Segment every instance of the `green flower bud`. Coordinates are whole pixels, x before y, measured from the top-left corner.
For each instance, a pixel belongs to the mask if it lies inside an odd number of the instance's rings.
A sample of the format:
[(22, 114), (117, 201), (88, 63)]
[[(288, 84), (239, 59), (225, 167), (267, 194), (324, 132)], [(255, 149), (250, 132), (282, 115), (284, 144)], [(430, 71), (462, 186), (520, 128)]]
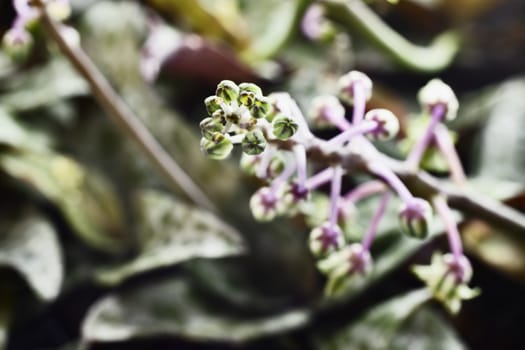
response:
[(276, 137), (281, 140), (286, 141), (296, 133), (299, 127), (297, 123), (292, 119), (286, 116), (281, 114), (274, 119), (273, 124), (273, 132)]
[(333, 226), (328, 222), (326, 222), (321, 225), (313, 229), (310, 233), (309, 240), (309, 244), (310, 250), (314, 256), (320, 258), (325, 257), (330, 254), (341, 249), (345, 243), (344, 236), (341, 230), (337, 225)]
[(202, 138), (200, 144), (202, 152), (212, 159), (220, 160), (226, 158), (231, 152), (233, 148), (233, 144), (227, 136), (217, 132), (212, 135), (211, 139)]
[(254, 104), (257, 97), (262, 96), (262, 92), (260, 88), (256, 85), (252, 83), (243, 83), (239, 85), (239, 103), (247, 107), (252, 107)]
[(397, 117), (390, 111), (386, 109), (373, 109), (366, 113), (364, 119), (367, 120), (377, 122), (377, 128), (365, 134), (370, 139), (377, 141), (384, 141), (389, 140), (393, 138), (398, 134), (400, 126)]
[(446, 108), (445, 116), (446, 120), (450, 121), (456, 118), (459, 105), (459, 103), (455, 94), (449, 86), (439, 79), (433, 79), (426, 84), (418, 93), (418, 99), (423, 108), (430, 113), (431, 109), (435, 106), (441, 104)]
[(247, 133), (244, 138), (242, 142), (242, 148), (243, 152), (249, 155), (256, 155), (262, 153), (266, 147), (267, 143), (265, 138), (263, 134), (260, 130), (255, 130), (255, 131)]
[(349, 104), (353, 104), (354, 98), (354, 94), (353, 90), (355, 85), (358, 84), (363, 89), (364, 97), (368, 100), (371, 98), (373, 85), (371, 80), (368, 76), (361, 72), (357, 71), (350, 71), (350, 72), (341, 77), (338, 82), (339, 90), (339, 98), (343, 101)]
[(221, 98), (227, 103), (231, 103), (233, 101), (237, 100), (237, 99), (239, 95), (239, 88), (233, 81), (227, 80), (223, 80), (218, 84), (216, 92), (216, 95)]
[(251, 107), (250, 111), (253, 117), (257, 119), (263, 118), (267, 116), (271, 108), (271, 106), (267, 98), (262, 96), (261, 97), (257, 97), (256, 96), (254, 105)]
[(216, 111), (220, 110), (222, 111), (221, 107), (222, 99), (215, 95), (206, 98), (204, 101), (206, 108), (207, 111), (210, 116), (214, 115)]
[(223, 129), (225, 125), (218, 120), (210, 117), (207, 118), (203, 119), (199, 125), (201, 129), (201, 133), (203, 137), (209, 140), (211, 140), (213, 135), (216, 133), (220, 133)]
[(29, 32), (19, 29), (10, 29), (4, 35), (2, 44), (5, 51), (9, 56), (15, 60), (24, 60), (29, 54), (33, 46), (33, 40)]
[(423, 239), (428, 235), (430, 223), (432, 219), (432, 207), (426, 200), (419, 198), (415, 198), (409, 203), (404, 203), (399, 212), (400, 227), (402, 232), (413, 238)]

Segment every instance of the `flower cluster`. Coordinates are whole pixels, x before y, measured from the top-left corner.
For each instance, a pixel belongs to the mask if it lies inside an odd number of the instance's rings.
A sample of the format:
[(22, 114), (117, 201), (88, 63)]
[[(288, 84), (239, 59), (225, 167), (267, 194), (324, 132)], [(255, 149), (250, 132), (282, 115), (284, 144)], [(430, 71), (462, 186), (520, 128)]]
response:
[[(27, 0), (13, 0), (13, 5), (17, 15), (10, 29), (5, 34), (3, 38), (3, 47), (14, 57), (25, 57), (28, 53), (33, 43), (31, 35), (28, 29), (41, 14), (41, 9), (43, 5), (48, 13), (54, 20), (62, 21), (68, 18), (71, 13), (71, 8), (69, 0), (41, 0), (37, 1)], [(78, 34), (68, 27), (63, 29), (69, 37), (75, 36), (74, 40), (78, 40)]]
[[(458, 231), (449, 207), (443, 198), (430, 198), (432, 205), (427, 199), (415, 197), (387, 164), (371, 141), (394, 139), (398, 134), (399, 124), (397, 117), (388, 109), (374, 109), (366, 111), (366, 104), (372, 95), (372, 81), (362, 72), (351, 71), (339, 79), (338, 96), (321, 96), (313, 99), (307, 120), (294, 101), (287, 93), (275, 93), (264, 97), (260, 88), (250, 83), (236, 84), (226, 79), (219, 84), (215, 95), (207, 98), (205, 102), (209, 116), (201, 122), (202, 137), (201, 146), (204, 153), (214, 159), (223, 159), (230, 154), (235, 144), (241, 144), (243, 154), (240, 166), (268, 183), (251, 196), (250, 205), (254, 217), (261, 221), (271, 220), (279, 215), (305, 213), (312, 192), (324, 184), (330, 183), (329, 212), (324, 221), (312, 229), (309, 236), (310, 251), (318, 260), (318, 269), (328, 277), (327, 293), (337, 293), (344, 281), (367, 275), (373, 268), (373, 259), (370, 251), (380, 222), (389, 204), (392, 191), (402, 200), (399, 210), (399, 226), (401, 231), (410, 237), (420, 239), (427, 237), (435, 209), (446, 225), (452, 254), (433, 261), (430, 267), (418, 267), (414, 270), (429, 286), (439, 300), (443, 301), (451, 311), (457, 311), (460, 300), (472, 297), (474, 293), (466, 293), (471, 274), (470, 265), (463, 253)], [(425, 133), (408, 156), (406, 162), (408, 167), (417, 169), (425, 151), (432, 142), (449, 134), (439, 133), (443, 120), (452, 120), (457, 113), (458, 103), (453, 91), (440, 80), (434, 79), (420, 90), (419, 99), (423, 110), (430, 115), (430, 122)], [(329, 157), (334, 154), (344, 155), (348, 152), (367, 153), (367, 172), (376, 178), (360, 184), (346, 193), (342, 193), (342, 178), (353, 170), (339, 161), (331, 161), (328, 167), (310, 175), (306, 155), (316, 151)], [(379, 204), (360, 242), (350, 241), (345, 235), (344, 229), (351, 220), (356, 204), (363, 199), (374, 195), (380, 195)], [(318, 139), (309, 129), (309, 124), (318, 127), (336, 127), (340, 132), (329, 140)], [(352, 119), (346, 119), (344, 104), (352, 106)], [(445, 156), (450, 156), (451, 148), (456, 156), (454, 148), (447, 147)], [(442, 262), (439, 268), (434, 267), (438, 260)], [(441, 142), (445, 144), (451, 143), (450, 139)], [(444, 287), (441, 280), (446, 280)]]

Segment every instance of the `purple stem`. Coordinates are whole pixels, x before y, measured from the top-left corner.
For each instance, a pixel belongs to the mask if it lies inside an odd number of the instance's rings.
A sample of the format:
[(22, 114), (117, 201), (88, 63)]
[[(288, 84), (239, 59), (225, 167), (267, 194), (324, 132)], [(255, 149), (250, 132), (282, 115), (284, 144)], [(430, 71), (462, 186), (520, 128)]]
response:
[(333, 174), (331, 186), (330, 199), (330, 213), (329, 222), (331, 228), (335, 228), (337, 223), (338, 213), (338, 207), (339, 203), (342, 184), (342, 180), (343, 170), (340, 164), (333, 166)]
[(268, 144), (266, 150), (262, 153), (261, 157), (262, 157), (259, 165), (257, 169), (257, 177), (262, 178), (266, 178), (268, 171), (268, 166), (269, 166), (272, 159), (276, 152), (276, 150), (275, 146)]
[(412, 150), (407, 159), (407, 164), (412, 168), (417, 168), (423, 156), (425, 151), (433, 138), (435, 129), (444, 117), (446, 110), (445, 106), (442, 104), (438, 104), (431, 108), (431, 120), (423, 136), (422, 137)]
[(381, 219), (384, 215), (389, 201), (391, 196), (390, 192), (386, 191), (382, 196), (378, 207), (363, 238), (362, 242), (363, 252), (369, 250), (377, 232), (378, 227)]
[(335, 126), (342, 131), (346, 131), (352, 127), (352, 123), (351, 123), (345, 118), (340, 116), (336, 116), (332, 114), (335, 113), (329, 108), (325, 108), (324, 112), (325, 118)]
[(369, 169), (377, 176), (384, 180), (400, 197), (404, 203), (410, 204), (414, 198), (413, 196), (404, 184), (394, 172), (389, 168), (378, 162), (369, 164)]
[(334, 170), (330, 167), (314, 175), (307, 179), (305, 185), (308, 190), (312, 190), (326, 183), (332, 179), (334, 174)]
[(357, 126), (362, 120), (364, 116), (366, 102), (366, 98), (364, 88), (360, 82), (356, 81), (352, 86), (353, 100), (353, 112), (352, 123)]
[(466, 177), (460, 160), (450, 136), (447, 129), (442, 125), (438, 125), (434, 133), (434, 139), (437, 145), (441, 152), (445, 157), (449, 166), (452, 179), (458, 184), (465, 184)]
[(436, 210), (438, 214), (444, 222), (446, 229), (450, 248), (456, 262), (459, 263), (463, 253), (462, 243), (457, 226), (451, 211), (445, 199), (441, 196), (437, 196), (433, 198), (433, 203)]
[(295, 161), (297, 166), (297, 181), (300, 188), (306, 188), (307, 168), (306, 151), (303, 145), (298, 144), (293, 147), (293, 152), (295, 157)]
[(275, 193), (283, 183), (287, 181), (293, 174), (296, 168), (296, 164), (295, 160), (291, 160), (293, 161), (288, 162), (285, 167), (283, 171), (279, 174), (279, 176), (274, 179), (271, 184), (270, 189), (273, 193)]
[(361, 135), (372, 131), (376, 129), (378, 125), (378, 123), (374, 121), (365, 121), (353, 125), (348, 129), (338, 135), (327, 141), (327, 145), (331, 146), (335, 146), (350, 141), (353, 137), (357, 135)]
[(386, 188), (383, 182), (377, 180), (373, 180), (361, 184), (356, 187), (352, 190), (347, 193), (344, 197), (344, 202), (350, 202), (355, 203), (365, 198), (377, 193), (383, 192)]

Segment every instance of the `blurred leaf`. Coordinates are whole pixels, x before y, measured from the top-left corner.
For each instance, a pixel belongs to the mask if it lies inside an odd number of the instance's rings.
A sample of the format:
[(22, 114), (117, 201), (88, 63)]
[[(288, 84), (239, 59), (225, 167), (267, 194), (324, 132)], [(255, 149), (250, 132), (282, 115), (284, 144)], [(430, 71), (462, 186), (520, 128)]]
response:
[(242, 254), (245, 250), (240, 234), (232, 227), (213, 214), (204, 210), (189, 206), (175, 200), (169, 195), (152, 191), (144, 191), (137, 195), (136, 200), (138, 227), (142, 248), (138, 256), (132, 261), (120, 267), (101, 272), (98, 276), (103, 283), (116, 284), (131, 276), (158, 268), (170, 266), (195, 258), (217, 258), (234, 255)]
[(121, 251), (127, 247), (124, 234), (124, 224), (119, 201), (109, 184), (97, 174), (85, 168), (73, 160), (64, 156), (52, 153), (9, 152), (0, 155), (0, 167), (11, 176), (37, 191), (57, 206), (71, 225), (74, 231), (88, 244), (94, 248), (110, 252)]
[(422, 307), (406, 320), (401, 326), (397, 334), (393, 337), (390, 350), (438, 350), (442, 349), (451, 350), (463, 350), (467, 348), (461, 341), (453, 329), (440, 317), (428, 307)]
[(22, 112), (46, 106), (50, 106), (64, 99), (76, 96), (88, 94), (89, 90), (87, 83), (79, 76), (66, 59), (62, 58), (54, 57), (50, 62), (41, 67), (34, 68), (26, 72), (21, 72), (17, 74), (17, 79), (10, 80), (6, 87), (12, 92), (4, 94), (0, 97), (0, 105), (4, 106), (8, 109), (17, 112)]
[(242, 3), (243, 12), (249, 25), (249, 30), (252, 35), (252, 40), (250, 44), (242, 54), (249, 62), (256, 60), (267, 59), (273, 57), (287, 42), (297, 30), (300, 17), (303, 13), (307, 5), (308, 1), (304, 0), (274, 0), (256, 1), (244, 0)]
[(19, 272), (40, 299), (48, 301), (55, 299), (58, 295), (63, 281), (63, 270), (62, 255), (58, 240), (54, 229), (46, 220), (34, 214), (27, 214), (20, 220), (15, 223), (9, 222), (2, 222), (0, 225), (1, 230), (0, 235), (0, 266), (5, 266), (10, 267)]
[(167, 0), (148, 0), (148, 3), (159, 11), (173, 18), (179, 18), (190, 25), (194, 31), (208, 37), (221, 39), (233, 46), (239, 48), (245, 46), (248, 39), (246, 35), (246, 25), (238, 10), (237, 1), (233, 0), (179, 0), (175, 1)]
[(430, 294), (424, 289), (411, 292), (387, 301), (372, 308), (361, 317), (343, 329), (338, 331), (333, 334), (318, 339), (316, 348), (321, 350), (356, 349), (390, 349), (393, 341), (401, 326), (415, 311), (419, 307), (430, 299)]
[(6, 111), (0, 107), (0, 144), (4, 144), (14, 148), (25, 149), (29, 149), (37, 151), (49, 148), (51, 142), (49, 138), (46, 134), (34, 131), (26, 127), (19, 121), (14, 118)]
[(525, 184), (525, 179), (523, 175), (525, 171), (525, 99), (525, 81), (521, 79), (508, 82), (494, 90), (495, 100), (488, 112), (489, 118), (481, 134), (479, 142), (480, 147), (475, 149), (473, 156), (477, 161), (476, 174), (481, 177), (487, 177), (504, 180), (515, 181)]
[(3, 280), (1, 285), (0, 283), (0, 350), (7, 348), (8, 333), (11, 316), (13, 307), (12, 292), (10, 286), (5, 283)]
[(213, 341), (218, 342), (230, 342), (239, 343), (266, 336), (282, 333), (305, 325), (309, 319), (309, 313), (304, 310), (298, 310), (288, 311), (278, 315), (251, 317), (236, 314), (216, 303), (207, 303), (199, 298), (199, 294), (186, 280), (179, 278), (170, 278), (169, 280), (158, 282), (153, 285), (143, 285), (138, 289), (117, 294), (112, 294), (99, 301), (92, 307), (83, 323), (82, 329), (83, 339), (89, 341), (110, 342), (131, 340), (137, 338), (167, 336), (205, 342)]
[(12, 73), (14, 69), (14, 65), (13, 63), (8, 57), (5, 53), (0, 51), (0, 79), (1, 79), (7, 76), (11, 73)]

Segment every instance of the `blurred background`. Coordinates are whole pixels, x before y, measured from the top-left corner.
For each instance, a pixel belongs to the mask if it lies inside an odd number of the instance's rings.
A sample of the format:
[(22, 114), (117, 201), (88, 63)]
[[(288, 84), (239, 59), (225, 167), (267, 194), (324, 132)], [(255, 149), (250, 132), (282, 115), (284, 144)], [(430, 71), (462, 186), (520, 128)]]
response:
[[(5, 50), (0, 52), (0, 301), (0, 349), (451, 349), (519, 349), (525, 342), (522, 325), (525, 320), (525, 232), (512, 232), (489, 224), (480, 217), (465, 217), (460, 226), (466, 252), (474, 266), (473, 286), (481, 287), (482, 295), (465, 303), (458, 316), (449, 316), (439, 303), (419, 303), (421, 283), (410, 273), (411, 264), (427, 264), (434, 250), (447, 251), (446, 238), (438, 229), (423, 243), (403, 237), (398, 230), (395, 210), (389, 210), (373, 249), (376, 271), (365, 284), (352, 286), (339, 298), (323, 297), (324, 278), (316, 269), (306, 243), (310, 226), (322, 219), (327, 209), (327, 195), (321, 191), (313, 200), (310, 215), (278, 219), (265, 225), (254, 220), (248, 208), (249, 197), (262, 183), (238, 169), (239, 151), (222, 163), (204, 158), (199, 149), (199, 123), (206, 115), (203, 99), (214, 94), (217, 83), (225, 79), (258, 83), (265, 93), (287, 90), (306, 112), (314, 95), (337, 93), (337, 78), (352, 69), (363, 71), (374, 80), (374, 93), (368, 108), (390, 108), (400, 119), (403, 131), (397, 141), (377, 146), (392, 157), (403, 158), (422, 131), (416, 91), (432, 78), (440, 77), (454, 89), (460, 101), (459, 117), (450, 125), (472, 189), (525, 212), (525, 3), (521, 0), (401, 0), (396, 4), (381, 0), (371, 2), (327, 0), (146, 0), (142, 1), (72, 0), (73, 14), (67, 22), (80, 33), (82, 46), (131, 109), (219, 208), (217, 216), (190, 204), (182, 194), (171, 191), (138, 147), (109, 120), (91, 94), (88, 84), (78, 75), (41, 26), (30, 27), (35, 43), (26, 57), (11, 58)], [(378, 201), (373, 199), (361, 203), (357, 220), (346, 232), (351, 237), (361, 237)], [(446, 164), (436, 151), (425, 154), (424, 167), (438, 177), (446, 175)], [(16, 15), (11, 1), (3, 0), (0, 12), (0, 35), (9, 29)], [(336, 132), (318, 131), (320, 137), (332, 137)], [(345, 179), (346, 190), (356, 184), (353, 179)], [(314, 3), (322, 11), (309, 11)]]

